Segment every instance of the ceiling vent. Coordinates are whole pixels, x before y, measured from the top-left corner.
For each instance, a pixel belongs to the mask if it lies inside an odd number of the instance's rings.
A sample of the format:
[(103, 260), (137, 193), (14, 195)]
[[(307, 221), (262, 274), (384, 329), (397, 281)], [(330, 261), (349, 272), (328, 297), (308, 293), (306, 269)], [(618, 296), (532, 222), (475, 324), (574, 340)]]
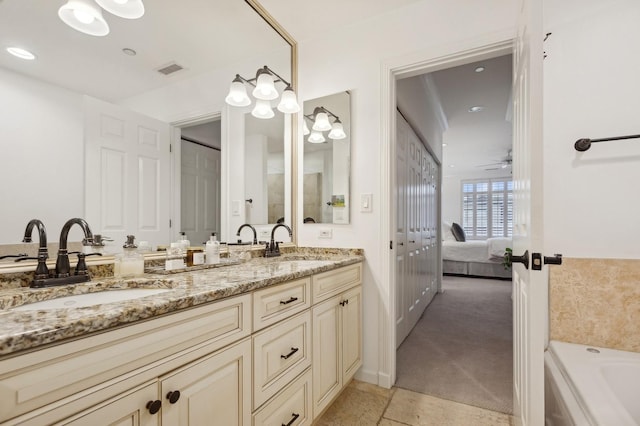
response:
[(175, 63), (172, 63), (156, 70), (160, 73), (165, 75), (169, 75), (184, 69), (185, 68), (180, 65)]

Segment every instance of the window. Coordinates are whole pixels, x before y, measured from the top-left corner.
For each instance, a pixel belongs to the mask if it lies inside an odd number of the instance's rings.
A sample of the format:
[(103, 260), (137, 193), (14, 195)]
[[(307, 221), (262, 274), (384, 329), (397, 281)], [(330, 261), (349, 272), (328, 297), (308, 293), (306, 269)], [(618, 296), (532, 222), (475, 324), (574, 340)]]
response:
[(462, 181), (462, 226), (468, 239), (485, 239), (491, 237), (512, 237), (513, 217), (513, 181), (508, 178), (497, 178), (495, 179), (469, 180)]

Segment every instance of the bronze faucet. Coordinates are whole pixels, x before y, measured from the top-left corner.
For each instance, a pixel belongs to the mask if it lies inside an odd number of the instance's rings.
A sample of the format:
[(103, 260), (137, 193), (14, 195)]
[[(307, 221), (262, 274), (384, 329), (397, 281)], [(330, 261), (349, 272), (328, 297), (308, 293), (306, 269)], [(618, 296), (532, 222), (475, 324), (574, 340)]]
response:
[(274, 241), (275, 232), (277, 228), (282, 227), (287, 229), (290, 237), (292, 237), (292, 231), (289, 226), (283, 223), (278, 223), (272, 228), (270, 243), (267, 244), (265, 250), (265, 257), (273, 257), (280, 256), (279, 243)]
[(74, 224), (78, 224), (82, 229), (84, 233), (83, 245), (89, 245), (93, 243), (93, 235), (88, 224), (84, 219), (78, 218), (72, 218), (65, 223), (61, 231), (58, 253), (56, 264), (56, 271), (55, 278), (65, 278), (70, 276), (70, 266), (67, 248), (67, 240), (70, 229)]
[(38, 219), (33, 219), (28, 222), (25, 231), (23, 241), (24, 243), (28, 243), (32, 242), (32, 232), (34, 227), (37, 227), (39, 236), (39, 246), (37, 258), (38, 262), (36, 269), (34, 279), (44, 279), (49, 278), (49, 271), (46, 262), (48, 257), (47, 240), (46, 229), (42, 221)]
[[(252, 230), (253, 234), (253, 243), (254, 245), (257, 244), (257, 232), (255, 228), (251, 225), (247, 223), (246, 223), (242, 225), (241, 225), (238, 230), (236, 235), (238, 236), (236, 237), (240, 237), (241, 230), (245, 227), (249, 227)], [(238, 238), (238, 242), (241, 242), (240, 238), (239, 240)]]

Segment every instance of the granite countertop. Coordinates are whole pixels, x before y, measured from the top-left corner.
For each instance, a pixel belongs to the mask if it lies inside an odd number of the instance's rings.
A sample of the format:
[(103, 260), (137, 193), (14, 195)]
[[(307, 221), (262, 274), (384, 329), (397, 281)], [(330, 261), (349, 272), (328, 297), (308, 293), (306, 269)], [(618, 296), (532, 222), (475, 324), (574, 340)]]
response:
[[(273, 258), (255, 258), (247, 262), (210, 269), (203, 269), (171, 275), (161, 274), (146, 274), (141, 278), (125, 280), (110, 278), (79, 284), (39, 289), (22, 288), (0, 290), (0, 357), (20, 351), (83, 336), (93, 332), (100, 331), (188, 308), (280, 283), (363, 261), (361, 251), (347, 251), (340, 253), (336, 252), (324, 254), (294, 254)], [(25, 311), (16, 311), (11, 308), (38, 301), (78, 294), (126, 288), (148, 288), (171, 289), (163, 293), (126, 301), (95, 305), (87, 307)]]

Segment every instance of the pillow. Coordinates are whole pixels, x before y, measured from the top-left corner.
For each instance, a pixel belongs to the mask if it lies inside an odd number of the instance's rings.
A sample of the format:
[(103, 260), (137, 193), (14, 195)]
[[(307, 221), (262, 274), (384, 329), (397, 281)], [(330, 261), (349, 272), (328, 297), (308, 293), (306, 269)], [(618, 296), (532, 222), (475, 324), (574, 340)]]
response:
[(453, 234), (451, 229), (452, 225), (450, 223), (446, 222), (442, 222), (442, 240), (445, 241), (454, 241), (456, 240)]
[(458, 224), (454, 222), (452, 225), (451, 230), (456, 240), (457, 241), (461, 242), (465, 242), (466, 241), (466, 237), (463, 228)]

